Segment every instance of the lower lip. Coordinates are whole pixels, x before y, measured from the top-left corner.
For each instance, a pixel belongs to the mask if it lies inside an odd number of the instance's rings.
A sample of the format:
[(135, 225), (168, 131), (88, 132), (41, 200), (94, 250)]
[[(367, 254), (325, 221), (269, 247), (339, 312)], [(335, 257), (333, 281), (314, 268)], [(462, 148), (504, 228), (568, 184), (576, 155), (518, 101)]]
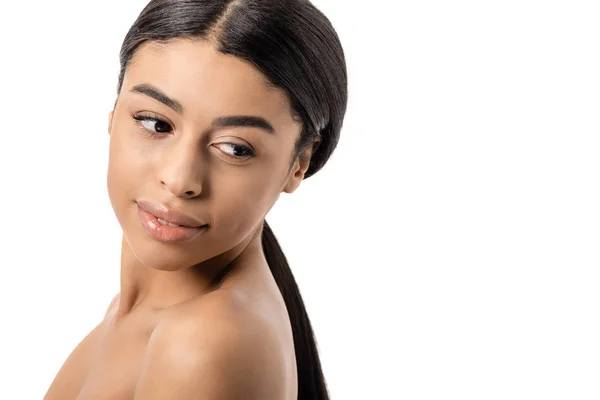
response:
[(178, 242), (188, 240), (203, 230), (205, 226), (195, 228), (179, 226), (181, 227), (172, 227), (159, 223), (157, 217), (147, 212), (138, 206), (138, 215), (145, 230), (156, 239), (163, 242)]

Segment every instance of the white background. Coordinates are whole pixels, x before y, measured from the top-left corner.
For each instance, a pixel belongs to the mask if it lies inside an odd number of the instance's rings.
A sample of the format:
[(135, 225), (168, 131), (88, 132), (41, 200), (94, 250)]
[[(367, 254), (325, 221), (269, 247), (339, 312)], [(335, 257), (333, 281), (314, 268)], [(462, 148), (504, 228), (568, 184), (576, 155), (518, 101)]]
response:
[[(282, 196), (268, 218), (291, 264), (314, 327), (332, 399), (600, 399), (600, 219), (599, 204), (600, 12), (593, 1), (366, 1), (313, 0), (333, 23), (346, 50), (349, 78), (349, 104), (339, 146), (323, 170), (303, 183), (295, 194)], [(2, 399), (41, 399), (70, 350), (98, 323), (119, 286), (120, 229), (109, 202), (105, 184), (108, 151), (107, 114), (115, 101), (120, 43), (146, 1), (52, 1), (2, 2), (0, 73), (2, 128), (0, 151), (1, 270), (0, 395)]]

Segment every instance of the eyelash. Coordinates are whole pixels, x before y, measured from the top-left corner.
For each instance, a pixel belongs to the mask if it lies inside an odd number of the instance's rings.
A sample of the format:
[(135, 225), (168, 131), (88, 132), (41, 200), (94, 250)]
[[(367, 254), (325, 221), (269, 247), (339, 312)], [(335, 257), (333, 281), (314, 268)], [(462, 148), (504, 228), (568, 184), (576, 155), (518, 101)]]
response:
[[(149, 116), (143, 115), (134, 115), (132, 119), (136, 120), (141, 127), (146, 133), (148, 135), (152, 137), (166, 134), (167, 132), (156, 132), (148, 129), (142, 125), (142, 121), (160, 122), (164, 124), (170, 125), (169, 123), (161, 119)], [(228, 145), (234, 148), (240, 148), (247, 154), (243, 156), (237, 156), (225, 153), (229, 157), (235, 159), (252, 158), (256, 156), (255, 151), (250, 147), (238, 144), (232, 143), (222, 142), (224, 143), (217, 143), (220, 145)]]

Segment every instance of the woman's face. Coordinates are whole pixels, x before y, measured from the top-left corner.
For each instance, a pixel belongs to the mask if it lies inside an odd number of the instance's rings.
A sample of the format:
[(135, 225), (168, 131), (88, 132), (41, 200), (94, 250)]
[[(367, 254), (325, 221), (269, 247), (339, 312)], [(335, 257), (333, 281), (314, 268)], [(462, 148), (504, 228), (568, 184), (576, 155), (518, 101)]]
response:
[[(261, 73), (244, 60), (217, 52), (208, 42), (177, 39), (162, 47), (148, 41), (138, 49), (125, 74), (121, 91), (114, 111), (109, 114), (110, 145), (107, 184), (110, 201), (132, 251), (141, 262), (150, 267), (165, 270), (175, 270), (197, 264), (232, 249), (254, 233), (282, 191), (290, 193), (298, 187), (308, 167), (308, 159), (300, 156), (289, 169), (295, 142), (302, 126), (293, 119), (289, 103), (283, 91), (269, 88)], [(138, 202), (144, 201), (161, 204), (189, 215), (207, 226), (189, 239), (172, 243), (158, 240), (146, 231), (138, 214)], [(217, 119), (231, 116), (250, 116), (264, 119), (272, 128), (252, 126), (221, 126)]]

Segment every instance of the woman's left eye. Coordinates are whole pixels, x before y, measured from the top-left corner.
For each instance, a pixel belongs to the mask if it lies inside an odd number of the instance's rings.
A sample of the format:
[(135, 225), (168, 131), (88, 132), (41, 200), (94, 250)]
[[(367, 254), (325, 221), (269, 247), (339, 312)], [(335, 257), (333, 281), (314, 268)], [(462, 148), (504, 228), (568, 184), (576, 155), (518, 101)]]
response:
[(222, 146), (227, 151), (222, 151), (229, 156), (236, 159), (251, 158), (255, 156), (255, 153), (253, 149), (247, 146), (231, 143), (216, 143), (215, 146)]
[(160, 134), (169, 133), (172, 129), (171, 125), (165, 121), (151, 116), (140, 115), (132, 117), (139, 122), (142, 126), (151, 136)]

